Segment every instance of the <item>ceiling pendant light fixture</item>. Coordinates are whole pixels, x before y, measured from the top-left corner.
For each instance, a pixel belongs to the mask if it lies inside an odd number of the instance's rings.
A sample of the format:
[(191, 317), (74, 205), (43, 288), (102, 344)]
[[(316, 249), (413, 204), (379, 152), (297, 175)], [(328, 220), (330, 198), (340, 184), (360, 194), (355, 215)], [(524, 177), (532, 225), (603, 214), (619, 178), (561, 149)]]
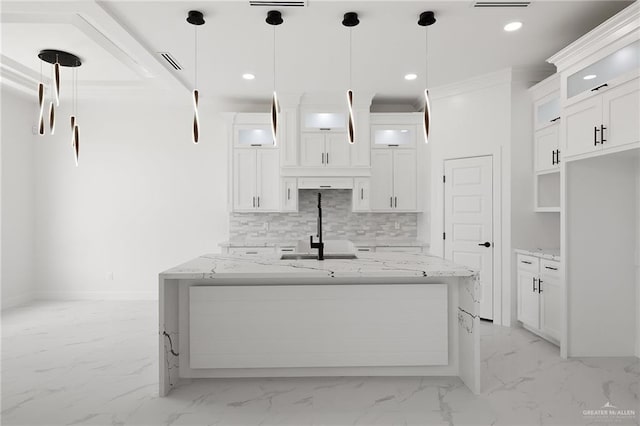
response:
[(73, 73), (73, 115), (71, 115), (70, 120), (72, 136), (72, 146), (74, 154), (75, 164), (77, 168), (79, 164), (79, 147), (80, 143), (79, 136), (79, 127), (77, 119), (77, 68), (74, 68)]
[(197, 33), (197, 27), (204, 24), (203, 13), (199, 11), (193, 10), (188, 12), (187, 22), (194, 25), (194, 88), (192, 93), (192, 97), (194, 112), (192, 131), (192, 140), (194, 144), (197, 144), (199, 140), (200, 128), (198, 108), (199, 99), (198, 82), (198, 56)]
[(355, 141), (354, 119), (353, 104), (352, 77), (352, 28), (360, 23), (357, 12), (348, 12), (344, 14), (342, 24), (349, 29), (349, 38), (348, 61), (348, 67), (349, 79), (347, 92), (348, 118), (348, 142), (353, 145)]
[[(52, 64), (52, 75), (51, 79), (52, 89), (51, 100), (49, 104), (49, 112), (48, 116), (50, 132), (53, 135), (55, 131), (56, 107), (60, 105), (60, 95), (61, 67), (65, 67), (74, 68), (74, 91), (76, 91), (75, 85), (77, 85), (76, 68), (82, 65), (78, 56), (64, 51), (52, 49), (46, 49), (39, 52), (38, 57), (44, 62)], [(44, 136), (44, 101), (45, 93), (41, 75), (41, 81), (38, 87), (39, 111), (39, 134)], [(78, 131), (76, 118), (72, 115), (72, 138), (77, 139)], [(77, 96), (74, 94), (74, 103)]]
[(276, 10), (272, 10), (267, 13), (266, 23), (273, 26), (273, 91), (270, 111), (272, 136), (275, 147), (277, 145), (278, 116), (280, 112), (280, 108), (276, 91), (276, 26), (277, 26), (283, 23), (281, 12)]
[(421, 13), (418, 21), (418, 25), (425, 27), (425, 88), (424, 92), (425, 102), (423, 120), (423, 130), (425, 143), (428, 143), (429, 133), (430, 129), (431, 111), (428, 87), (428, 27), (432, 25), (436, 22), (434, 12), (430, 11)]

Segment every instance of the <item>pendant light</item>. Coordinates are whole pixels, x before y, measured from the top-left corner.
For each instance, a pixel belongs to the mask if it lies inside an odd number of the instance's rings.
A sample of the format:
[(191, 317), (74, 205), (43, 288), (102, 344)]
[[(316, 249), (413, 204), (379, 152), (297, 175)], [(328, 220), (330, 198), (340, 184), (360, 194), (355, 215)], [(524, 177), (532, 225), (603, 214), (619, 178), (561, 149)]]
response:
[(272, 10), (267, 13), (266, 23), (273, 26), (273, 91), (270, 111), (271, 121), (271, 129), (274, 146), (277, 146), (277, 140), (278, 118), (280, 112), (280, 108), (276, 91), (276, 26), (277, 26), (283, 23), (281, 12), (276, 10)]
[(428, 88), (428, 27), (432, 25), (436, 22), (434, 12), (430, 11), (421, 13), (418, 21), (418, 25), (425, 27), (425, 88), (424, 93), (425, 101), (423, 121), (423, 130), (425, 143), (428, 143), (429, 132), (430, 130), (431, 110)]
[(198, 56), (197, 33), (197, 27), (204, 24), (203, 13), (199, 11), (193, 10), (188, 12), (187, 22), (194, 25), (194, 88), (192, 94), (194, 113), (192, 132), (192, 140), (194, 144), (197, 144), (199, 140), (200, 128), (198, 108), (199, 99), (198, 82)]
[(348, 142), (353, 145), (355, 141), (354, 119), (353, 104), (352, 77), (352, 28), (360, 23), (357, 12), (348, 12), (344, 14), (342, 24), (349, 29), (349, 39), (348, 62), (348, 69), (349, 79), (347, 93), (348, 119)]
[[(50, 49), (46, 49), (39, 52), (38, 57), (44, 62), (52, 64), (52, 76), (51, 80), (52, 88), (51, 100), (49, 104), (49, 112), (48, 117), (50, 132), (53, 136), (55, 132), (56, 112), (56, 107), (60, 105), (61, 67), (66, 67), (73, 68), (73, 114), (70, 118), (71, 123), (72, 145), (74, 149), (76, 164), (78, 166), (79, 140), (79, 129), (77, 119), (77, 68), (82, 65), (79, 57), (71, 53), (60, 50)], [(41, 73), (41, 81), (38, 86), (39, 116), (39, 134), (43, 136), (45, 132), (44, 113), (44, 85), (42, 82), (42, 70)]]

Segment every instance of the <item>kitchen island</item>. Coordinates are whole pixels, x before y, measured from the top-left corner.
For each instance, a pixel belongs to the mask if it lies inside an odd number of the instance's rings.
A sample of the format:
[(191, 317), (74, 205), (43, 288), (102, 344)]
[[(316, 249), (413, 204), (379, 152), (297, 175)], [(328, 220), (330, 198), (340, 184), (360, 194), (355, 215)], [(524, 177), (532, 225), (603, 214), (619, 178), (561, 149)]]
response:
[(159, 318), (160, 396), (164, 396), (181, 381), (198, 378), (249, 377), (352, 376), (459, 376), (474, 393), (480, 393), (479, 287), (475, 271), (439, 258), (416, 253), (361, 253), (357, 259), (305, 260), (282, 260), (274, 255), (257, 256), (204, 255), (159, 274)]

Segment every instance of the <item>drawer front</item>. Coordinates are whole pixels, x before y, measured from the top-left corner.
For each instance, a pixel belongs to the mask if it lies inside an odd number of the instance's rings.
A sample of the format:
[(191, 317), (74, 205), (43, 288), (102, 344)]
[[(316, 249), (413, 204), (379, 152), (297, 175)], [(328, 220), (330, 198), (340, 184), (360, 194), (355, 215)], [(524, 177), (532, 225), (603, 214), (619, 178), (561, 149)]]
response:
[(412, 253), (418, 253), (422, 252), (422, 248), (420, 247), (395, 247), (386, 246), (382, 247), (376, 247), (376, 252), (391, 252)]
[(529, 272), (538, 273), (539, 269), (539, 260), (537, 257), (518, 254), (517, 259), (517, 266), (518, 270), (531, 271)]
[(543, 275), (550, 276), (556, 278), (560, 278), (560, 262), (544, 259), (540, 259), (540, 274)]
[(229, 254), (236, 255), (257, 255), (274, 254), (275, 252), (274, 247), (233, 247), (229, 249)]

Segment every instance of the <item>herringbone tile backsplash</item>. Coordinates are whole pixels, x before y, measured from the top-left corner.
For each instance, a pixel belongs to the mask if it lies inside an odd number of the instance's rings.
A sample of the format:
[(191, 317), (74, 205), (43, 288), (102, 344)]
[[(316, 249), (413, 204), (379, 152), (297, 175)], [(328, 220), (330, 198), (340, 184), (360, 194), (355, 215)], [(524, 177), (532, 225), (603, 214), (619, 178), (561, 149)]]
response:
[[(231, 213), (230, 218), (230, 241), (239, 241), (264, 238), (288, 240), (303, 239), (315, 233), (317, 212), (317, 192), (322, 193), (323, 221), (323, 235), (325, 239), (358, 239), (381, 238), (400, 238), (413, 239), (417, 238), (417, 213), (352, 213), (352, 190), (299, 190), (299, 213)], [(394, 228), (396, 222), (400, 225), (398, 230)], [(264, 228), (264, 222), (268, 223), (268, 229)]]

